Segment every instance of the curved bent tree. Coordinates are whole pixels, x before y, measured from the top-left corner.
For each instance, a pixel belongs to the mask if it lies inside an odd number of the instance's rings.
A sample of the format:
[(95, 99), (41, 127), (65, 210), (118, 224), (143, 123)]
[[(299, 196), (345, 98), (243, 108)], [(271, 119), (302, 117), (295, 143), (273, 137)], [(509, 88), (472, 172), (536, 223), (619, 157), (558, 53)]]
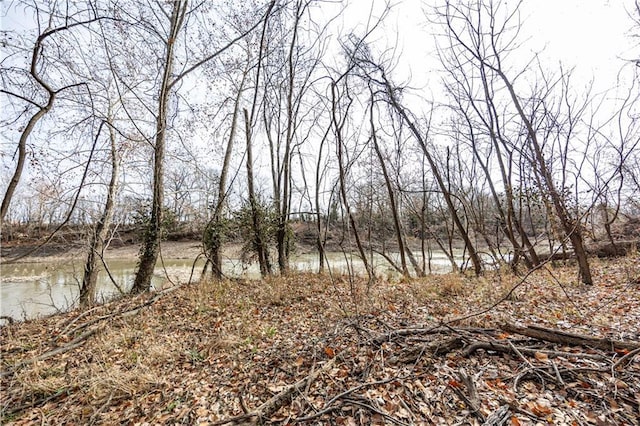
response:
[[(75, 83), (56, 89), (47, 80), (42, 71), (43, 50), (47, 41), (60, 32), (67, 31), (75, 27), (85, 26), (105, 18), (96, 16), (83, 20), (73, 22), (72, 17), (68, 16), (64, 20), (65, 24), (42, 31), (35, 40), (32, 50), (28, 75), (33, 80), (40, 91), (44, 92), (44, 100), (40, 102), (9, 90), (0, 89), (0, 92), (24, 102), (35, 108), (35, 112), (21, 131), (17, 147), (17, 159), (15, 169), (7, 187), (0, 206), (0, 228), (1, 228), (10, 206), (13, 196), (22, 176), (27, 156), (27, 143), (36, 125), (53, 107), (58, 94), (68, 89), (79, 86), (85, 83)], [(49, 20), (53, 19), (53, 13)]]

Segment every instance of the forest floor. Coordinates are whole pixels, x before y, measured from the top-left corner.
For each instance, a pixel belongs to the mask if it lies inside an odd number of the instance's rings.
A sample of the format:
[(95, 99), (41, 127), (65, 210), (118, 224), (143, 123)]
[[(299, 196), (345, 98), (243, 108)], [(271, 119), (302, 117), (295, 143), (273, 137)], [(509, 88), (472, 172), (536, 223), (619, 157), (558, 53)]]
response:
[(640, 417), (640, 255), (636, 254), (614, 260), (593, 260), (595, 286), (580, 285), (573, 267), (547, 265), (524, 277), (498, 271), (476, 278), (457, 274), (441, 275), (407, 281), (382, 281), (370, 284), (364, 279), (303, 274), (257, 281), (202, 282), (116, 301), (84, 311), (77, 311), (0, 327), (1, 372), (0, 421), (4, 424), (184, 424), (209, 425), (262, 423), (273, 424), (401, 425), (414, 424), (566, 424), (575, 425), (638, 424)]

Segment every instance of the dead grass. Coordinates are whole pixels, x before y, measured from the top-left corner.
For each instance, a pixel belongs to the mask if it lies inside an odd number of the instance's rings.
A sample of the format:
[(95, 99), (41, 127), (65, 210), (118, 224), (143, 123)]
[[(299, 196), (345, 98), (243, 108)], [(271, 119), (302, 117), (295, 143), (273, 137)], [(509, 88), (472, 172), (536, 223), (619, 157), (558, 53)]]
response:
[[(477, 278), (459, 274), (450, 274), (406, 281), (376, 283), (370, 286), (365, 279), (302, 274), (257, 281), (233, 281), (207, 282), (185, 286), (162, 298), (133, 317), (108, 320), (99, 333), (79, 348), (48, 360), (31, 364), (2, 379), (2, 421), (9, 424), (72, 424), (128, 422), (185, 422), (195, 424), (201, 419), (213, 421), (242, 412), (237, 395), (246, 395), (245, 404), (256, 405), (267, 398), (276, 387), (302, 375), (333, 350), (355, 354), (366, 349), (362, 336), (354, 332), (358, 327), (386, 329), (421, 324), (435, 325), (480, 311), (502, 299), (516, 285), (520, 286), (509, 298), (489, 312), (455, 324), (491, 327), (505, 320), (559, 326), (570, 323), (573, 330), (640, 339), (639, 289), (631, 284), (631, 278), (640, 274), (640, 259), (636, 256), (613, 262), (595, 261), (596, 286), (586, 288), (579, 284), (573, 268), (556, 267), (536, 272), (524, 280), (504, 271), (496, 271)], [(3, 369), (36, 356), (75, 337), (59, 335), (80, 313), (72, 312), (48, 318), (2, 327), (0, 345)], [(148, 295), (99, 307), (72, 328), (106, 314), (140, 304)]]

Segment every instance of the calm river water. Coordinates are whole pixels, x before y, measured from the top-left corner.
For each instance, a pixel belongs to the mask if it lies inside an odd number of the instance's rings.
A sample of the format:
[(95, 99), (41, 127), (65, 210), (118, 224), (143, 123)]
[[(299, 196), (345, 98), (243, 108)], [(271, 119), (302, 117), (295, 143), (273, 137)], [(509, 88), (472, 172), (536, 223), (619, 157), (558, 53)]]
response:
[[(84, 266), (80, 260), (58, 261), (32, 263), (0, 264), (0, 315), (9, 316), (16, 320), (23, 320), (47, 315), (72, 308), (77, 301)], [(188, 283), (193, 268), (193, 279), (198, 279), (204, 262), (198, 262), (194, 268), (193, 261), (182, 259), (165, 259), (164, 264), (159, 263), (156, 268), (152, 284), (157, 288), (176, 283)], [(108, 263), (111, 276), (120, 288), (126, 291), (132, 285), (136, 264), (135, 260), (110, 260)], [(357, 257), (340, 253), (328, 253), (330, 269), (336, 273), (347, 273), (350, 268), (356, 273), (364, 273), (362, 264)], [(257, 265), (243, 265), (239, 260), (227, 259), (223, 265), (223, 271), (230, 276), (240, 276), (248, 278), (259, 278), (259, 270)], [(106, 300), (119, 292), (106, 272), (100, 271), (98, 283), (98, 300)], [(314, 253), (299, 255), (294, 258), (292, 267), (301, 271), (318, 271), (318, 256)], [(450, 265), (444, 254), (435, 254), (431, 262), (435, 272), (450, 272)], [(377, 274), (394, 273), (384, 259), (375, 255), (374, 260)]]

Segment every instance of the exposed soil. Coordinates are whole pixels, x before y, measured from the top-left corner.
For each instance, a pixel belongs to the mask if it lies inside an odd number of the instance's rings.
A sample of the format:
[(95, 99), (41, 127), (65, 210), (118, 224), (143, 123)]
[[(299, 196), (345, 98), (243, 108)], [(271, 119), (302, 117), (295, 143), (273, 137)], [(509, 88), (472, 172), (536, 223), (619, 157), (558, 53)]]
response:
[[(67, 230), (56, 235), (53, 241), (41, 246), (41, 244), (49, 234), (50, 230), (42, 230), (39, 237), (17, 233), (22, 237), (15, 237), (8, 241), (3, 241), (0, 247), (0, 262), (16, 260), (20, 262), (54, 261), (72, 258), (85, 258), (87, 246), (80, 230)], [(161, 247), (162, 253), (165, 258), (176, 259), (194, 259), (202, 253), (201, 233), (194, 231), (188, 232), (175, 232), (168, 235), (166, 240), (162, 242)], [(141, 244), (136, 229), (119, 230), (104, 254), (106, 259), (134, 259), (138, 257)], [(307, 253), (315, 250), (315, 231), (310, 223), (296, 223), (294, 227), (296, 238), (295, 250), (299, 253)], [(239, 258), (242, 243), (238, 241), (225, 244), (222, 255), (229, 258)], [(339, 249), (337, 239), (330, 235), (326, 247), (326, 251), (335, 251)]]
[[(640, 258), (637, 254), (614, 260), (593, 260), (595, 286), (581, 286), (573, 268), (547, 266), (523, 278), (499, 271), (477, 278), (451, 274), (410, 281), (368, 283), (364, 280), (320, 275), (297, 275), (258, 281), (205, 282), (118, 301), (83, 312), (77, 311), (1, 328), (2, 374), (1, 419), (4, 424), (249, 424), (422, 424), (573, 424), (578, 425), (637, 424), (640, 411)], [(541, 327), (562, 339), (558, 342), (520, 335), (517, 327)], [(592, 338), (575, 342), (567, 334)]]
[[(15, 258), (19, 258), (16, 262), (34, 262), (43, 261), (52, 262), (72, 258), (85, 258), (87, 249), (76, 244), (69, 244), (65, 245), (53, 244), (49, 244), (36, 251), (35, 253), (22, 258), (20, 257), (26, 253), (29, 253), (38, 246), (31, 244), (23, 244), (6, 247), (3, 247), (1, 260), (6, 261)], [(161, 246), (162, 253), (165, 258), (176, 259), (195, 259), (201, 252), (201, 245), (199, 241), (194, 240), (192, 241), (164, 241)], [(108, 248), (105, 253), (105, 259), (136, 259), (139, 254), (140, 245), (136, 243), (126, 244)], [(225, 256), (231, 257), (237, 256), (241, 247), (237, 244), (232, 244), (225, 247)]]

